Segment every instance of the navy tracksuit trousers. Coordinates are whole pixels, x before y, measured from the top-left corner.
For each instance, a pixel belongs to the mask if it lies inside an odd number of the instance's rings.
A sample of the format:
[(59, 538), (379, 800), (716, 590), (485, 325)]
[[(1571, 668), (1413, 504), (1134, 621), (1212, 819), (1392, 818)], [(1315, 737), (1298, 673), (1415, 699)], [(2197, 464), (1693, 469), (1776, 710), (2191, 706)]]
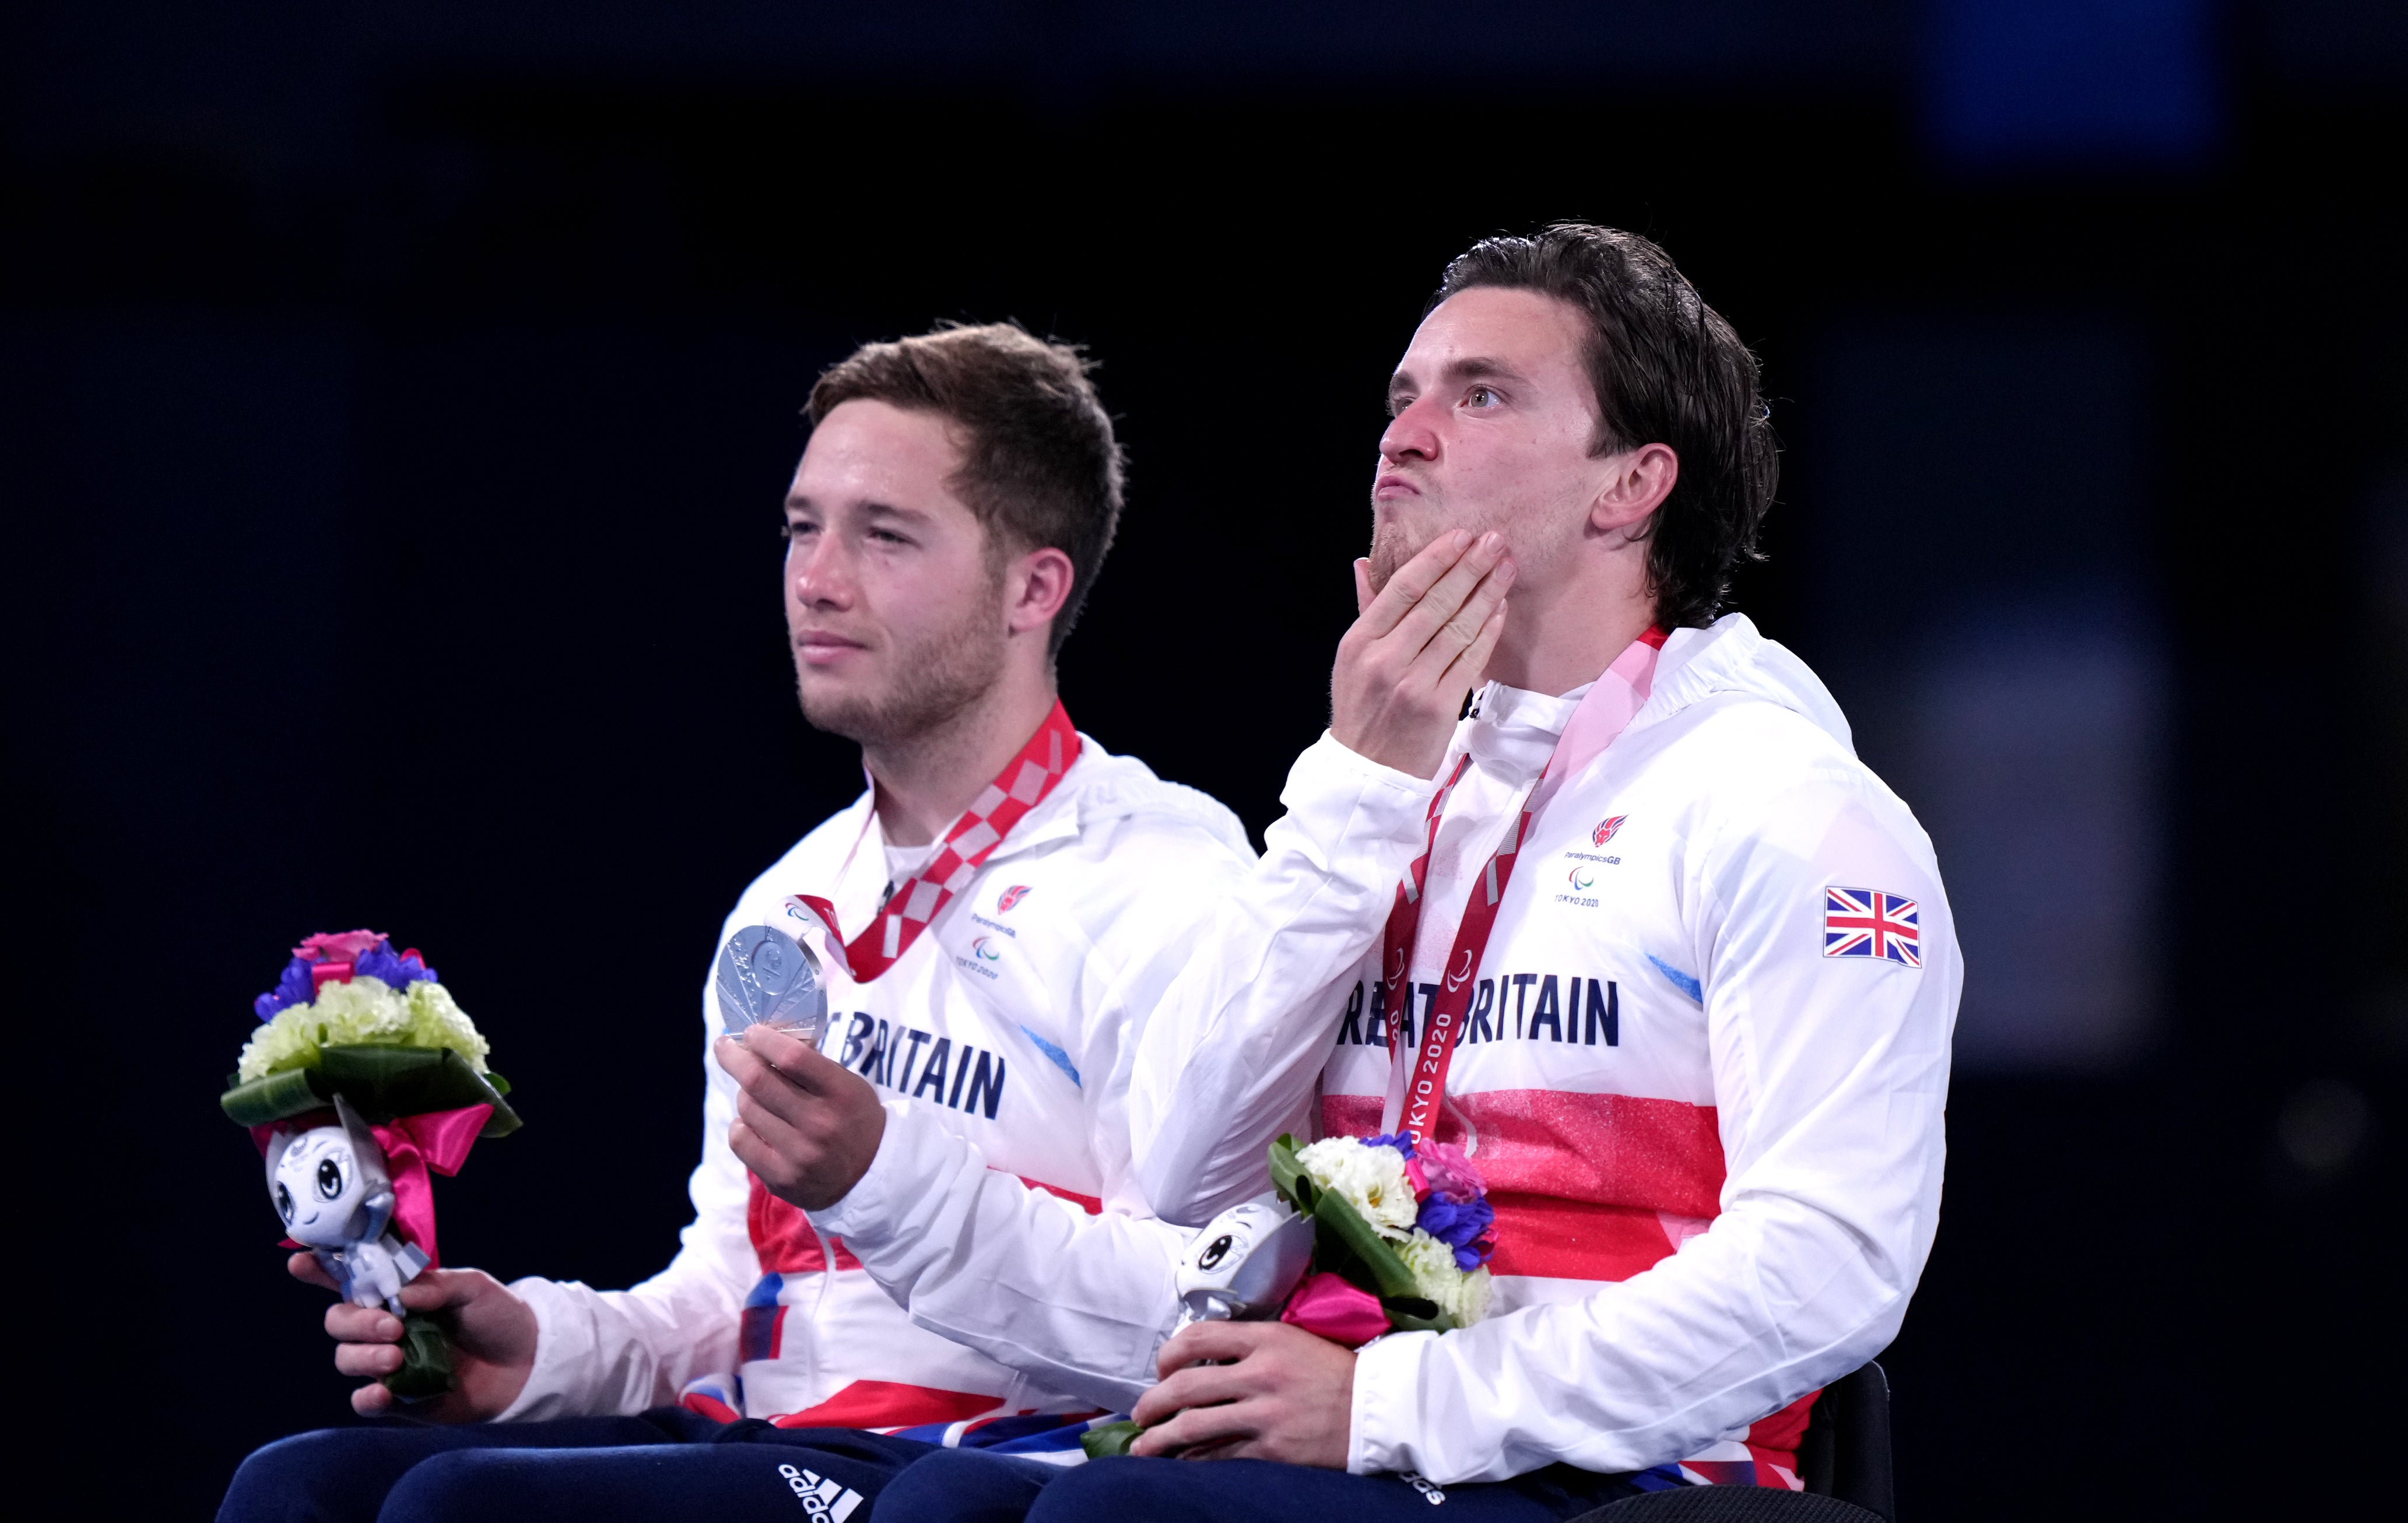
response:
[(261, 1448), (241, 1465), (218, 1516), (220, 1523), (1557, 1523), (1639, 1490), (1628, 1479), (1554, 1466), (1507, 1482), (1441, 1487), (1412, 1476), (1366, 1476), (1254, 1460), (1189, 1461), (1125, 1458), (1068, 1467), (842, 1429), (784, 1430), (753, 1419), (724, 1426), (677, 1408), (638, 1415), (449, 1428), (384, 1423), (304, 1433)]

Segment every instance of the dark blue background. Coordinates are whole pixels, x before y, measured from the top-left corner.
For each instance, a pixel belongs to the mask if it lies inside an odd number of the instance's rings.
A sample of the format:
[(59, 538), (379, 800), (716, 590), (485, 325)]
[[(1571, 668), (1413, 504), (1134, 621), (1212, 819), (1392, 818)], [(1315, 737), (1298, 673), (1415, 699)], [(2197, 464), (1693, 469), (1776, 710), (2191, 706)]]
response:
[(1872, 760), (1930, 823), (1965, 923), (1971, 967), (1940, 1246), (1890, 1364), (1910, 1518), (2195, 1513), (2229, 1491), (2372, 1496), (2392, 1422), (2396, 1269), (2376, 1253), (2399, 1194), (2408, 589), (2399, 176), (2408, 29), (2375, 4), (1711, 4), (1025, 7), (33, 5), (10, 15), (0, 175), (0, 503), (6, 503), (10, 1013), (18, 1032), (20, 1387), (79, 1435), (130, 1423), (150, 1436), (142, 1466), (68, 1469), (85, 1437), (21, 1458), (22, 1477), (58, 1466), (91, 1516), (198, 1514), (249, 1446), (346, 1414), (309, 1291), (284, 1282), (250, 1150), (213, 1098), (293, 939), (368, 923), (424, 948), (491, 1037), (530, 1125), (440, 1190), (447, 1259), (624, 1286), (667, 1260), (696, 1139), (695, 1001), (720, 915), (747, 879), (860, 784), (853, 756), (798, 721), (781, 632), (774, 526), (815, 370), (862, 339), (1005, 314), (1092, 347), (1134, 459), (1130, 514), (1062, 676), (1084, 728), (1267, 824), (1286, 763), (1320, 727), (1387, 372), (1445, 258), (1476, 236), (1573, 215), (1656, 236), (1762, 353), (1786, 450), (1783, 501), (1740, 605), (1828, 675)]

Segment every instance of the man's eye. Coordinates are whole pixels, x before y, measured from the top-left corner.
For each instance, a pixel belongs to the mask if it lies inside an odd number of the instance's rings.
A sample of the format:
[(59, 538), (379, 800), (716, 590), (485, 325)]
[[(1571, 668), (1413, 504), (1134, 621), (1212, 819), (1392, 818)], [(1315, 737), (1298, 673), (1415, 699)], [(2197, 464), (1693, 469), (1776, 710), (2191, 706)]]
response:
[(1467, 395), (1467, 400), (1472, 407), (1484, 408), (1496, 405), (1498, 400), (1497, 394), (1490, 388), (1484, 386), (1475, 386)]
[(878, 529), (869, 531), (870, 538), (881, 542), (896, 545), (905, 545), (910, 543), (906, 538), (891, 530)]

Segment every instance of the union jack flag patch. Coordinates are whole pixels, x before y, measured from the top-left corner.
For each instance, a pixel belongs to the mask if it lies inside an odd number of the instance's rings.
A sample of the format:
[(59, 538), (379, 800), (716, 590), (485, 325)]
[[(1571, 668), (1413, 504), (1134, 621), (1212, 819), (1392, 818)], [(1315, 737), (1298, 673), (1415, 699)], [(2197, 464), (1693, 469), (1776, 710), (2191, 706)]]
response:
[(1921, 966), (1918, 902), (1881, 891), (1826, 886), (1825, 956), (1881, 958), (1916, 969)]

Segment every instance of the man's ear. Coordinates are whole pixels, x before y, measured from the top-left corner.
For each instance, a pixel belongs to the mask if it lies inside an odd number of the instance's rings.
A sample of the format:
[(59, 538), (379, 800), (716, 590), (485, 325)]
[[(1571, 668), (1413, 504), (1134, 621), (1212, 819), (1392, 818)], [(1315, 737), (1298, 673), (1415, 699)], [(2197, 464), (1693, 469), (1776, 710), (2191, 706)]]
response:
[(1660, 507), (1676, 484), (1679, 472), (1677, 454), (1668, 444), (1649, 443), (1612, 454), (1598, 463), (1607, 475), (1589, 510), (1589, 528), (1600, 532), (1639, 527)]
[(1011, 634), (1026, 633), (1043, 627), (1060, 613), (1070, 596), (1076, 574), (1070, 557), (1059, 548), (1046, 547), (1020, 555), (1008, 564), (1005, 579), (1007, 626)]

